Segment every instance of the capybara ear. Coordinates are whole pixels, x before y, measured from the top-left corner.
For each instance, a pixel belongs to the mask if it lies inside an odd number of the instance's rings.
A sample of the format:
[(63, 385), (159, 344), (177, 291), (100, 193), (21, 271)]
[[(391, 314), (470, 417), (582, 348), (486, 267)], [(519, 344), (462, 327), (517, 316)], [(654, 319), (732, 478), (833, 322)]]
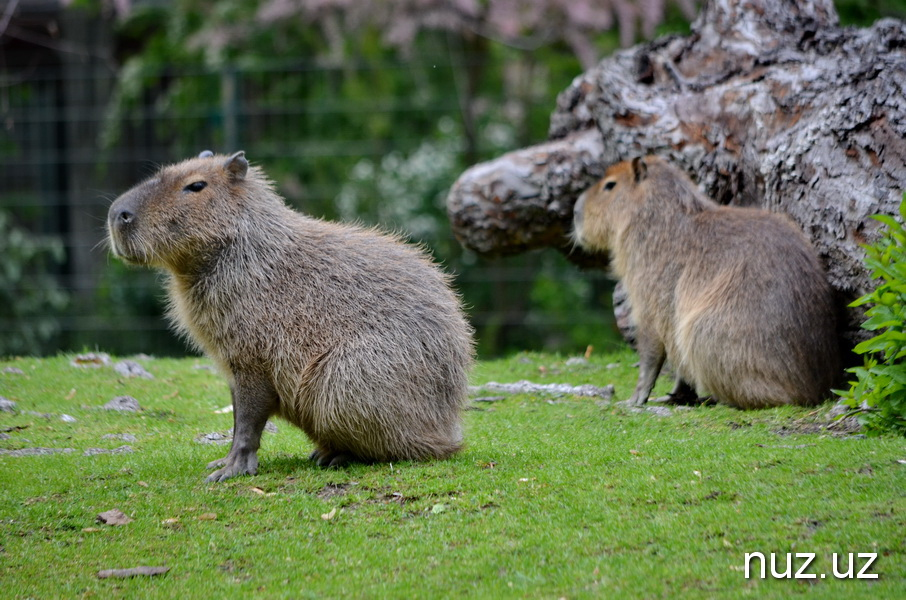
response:
[(210, 150), (203, 150), (198, 156), (198, 158), (209, 158), (214, 156), (214, 153)]
[(637, 157), (633, 159), (631, 164), (633, 172), (635, 182), (638, 183), (645, 179), (647, 176), (647, 165), (642, 157)]
[(235, 180), (241, 180), (245, 178), (248, 170), (249, 164), (245, 156), (244, 151), (238, 151), (228, 158), (223, 167), (229, 172), (232, 179)]

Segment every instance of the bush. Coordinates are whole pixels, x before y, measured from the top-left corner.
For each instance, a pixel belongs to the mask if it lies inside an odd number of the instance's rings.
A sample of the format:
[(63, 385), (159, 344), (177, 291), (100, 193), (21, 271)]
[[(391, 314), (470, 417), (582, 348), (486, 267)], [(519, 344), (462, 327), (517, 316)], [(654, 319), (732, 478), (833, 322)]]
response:
[(0, 210), (0, 332), (0, 356), (19, 354), (39, 354), (47, 350), (46, 345), (61, 331), (60, 318), (68, 303), (68, 295), (50, 272), (65, 261), (65, 252), (62, 242), (55, 237), (35, 235), (13, 224), (12, 217), (8, 212)]
[[(860, 420), (868, 431), (877, 433), (892, 430), (906, 435), (906, 364), (902, 361), (906, 353), (906, 332), (903, 327), (906, 322), (906, 229), (897, 219), (888, 215), (878, 215), (873, 217), (886, 226), (881, 238), (874, 244), (865, 246), (866, 252), (865, 264), (872, 270), (872, 277), (882, 280), (875, 290), (852, 303), (853, 307), (871, 304), (866, 313), (868, 318), (862, 325), (863, 329), (880, 333), (856, 346), (854, 352), (865, 355), (864, 366), (848, 369), (857, 376), (849, 391), (840, 393), (846, 403), (860, 415)], [(901, 220), (906, 218), (906, 193), (899, 209)]]

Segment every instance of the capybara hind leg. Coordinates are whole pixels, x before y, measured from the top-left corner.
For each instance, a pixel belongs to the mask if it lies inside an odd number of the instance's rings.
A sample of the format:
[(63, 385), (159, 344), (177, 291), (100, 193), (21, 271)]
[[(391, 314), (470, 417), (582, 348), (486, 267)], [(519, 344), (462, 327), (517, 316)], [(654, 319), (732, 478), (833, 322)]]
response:
[(218, 482), (239, 475), (256, 474), (258, 465), (257, 452), (263, 430), (270, 415), (274, 413), (278, 402), (277, 396), (270, 385), (262, 381), (239, 382), (238, 378), (232, 390), (234, 423), (232, 444), (228, 455), (223, 459), (209, 463), (209, 468), (221, 467), (205, 479), (209, 482)]
[(351, 455), (343, 452), (331, 451), (317, 448), (310, 454), (309, 459), (316, 463), (318, 466), (326, 468), (338, 468), (346, 466), (356, 459)]
[(666, 358), (666, 353), (662, 344), (651, 337), (647, 334), (640, 331), (637, 339), (640, 362), (640, 369), (637, 384), (628, 404), (632, 406), (642, 406), (647, 402)]
[(705, 398), (701, 398), (693, 387), (681, 378), (677, 378), (674, 388), (668, 395), (657, 398), (658, 402), (666, 403), (675, 405), (692, 406), (702, 404), (708, 400)]

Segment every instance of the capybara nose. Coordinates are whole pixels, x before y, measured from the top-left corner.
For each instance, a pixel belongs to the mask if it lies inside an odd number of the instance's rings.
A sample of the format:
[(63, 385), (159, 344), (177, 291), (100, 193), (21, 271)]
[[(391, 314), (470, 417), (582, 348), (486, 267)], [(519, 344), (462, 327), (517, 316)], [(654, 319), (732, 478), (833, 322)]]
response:
[(120, 210), (116, 216), (116, 224), (121, 225), (127, 225), (133, 222), (135, 217), (134, 213), (128, 210), (124, 209)]

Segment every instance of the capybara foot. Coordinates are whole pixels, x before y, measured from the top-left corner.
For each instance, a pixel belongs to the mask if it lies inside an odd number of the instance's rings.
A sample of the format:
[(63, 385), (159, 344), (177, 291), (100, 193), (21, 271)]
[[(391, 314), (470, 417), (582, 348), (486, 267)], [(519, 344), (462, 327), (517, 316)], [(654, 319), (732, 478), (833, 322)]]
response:
[(209, 462), (206, 466), (207, 469), (213, 469), (222, 467), (226, 465), (229, 456)]
[(647, 403), (648, 399), (647, 394), (634, 393), (627, 401), (626, 404), (631, 407), (642, 407)]
[(240, 455), (226, 458), (219, 461), (214, 461), (207, 466), (210, 468), (216, 467), (218, 463), (222, 462), (224, 466), (213, 473), (206, 477), (206, 482), (219, 482), (240, 475), (255, 475), (257, 471), (258, 462), (256, 453), (248, 453)]
[(316, 449), (310, 454), (309, 459), (316, 463), (318, 466), (328, 468), (338, 468), (346, 466), (354, 460), (351, 455), (341, 452), (333, 452), (320, 449)]
[(670, 393), (666, 395), (652, 400), (654, 402), (669, 404), (676, 406), (702, 406), (716, 403), (711, 396), (700, 397), (696, 394), (688, 395)]
[(701, 397), (696, 393), (694, 389), (687, 385), (678, 385), (675, 389), (666, 395), (652, 400), (654, 402), (662, 403), (677, 406), (696, 406), (705, 404), (711, 401), (711, 396)]

